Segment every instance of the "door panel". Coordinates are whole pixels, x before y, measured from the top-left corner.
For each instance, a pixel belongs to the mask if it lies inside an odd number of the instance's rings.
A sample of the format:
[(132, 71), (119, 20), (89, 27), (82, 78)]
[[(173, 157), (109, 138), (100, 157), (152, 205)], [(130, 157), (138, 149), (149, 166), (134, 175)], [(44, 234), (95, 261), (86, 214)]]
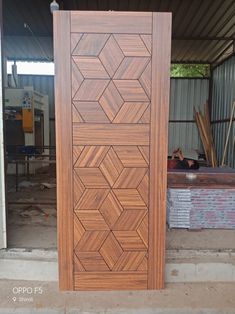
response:
[(55, 87), (57, 115), (57, 180), (60, 288), (66, 290), (158, 289), (163, 287), (164, 273), (166, 182), (167, 134), (169, 90), (170, 38), (170, 15), (165, 13), (90, 12), (56, 12), (54, 16), (54, 33), (56, 74)]

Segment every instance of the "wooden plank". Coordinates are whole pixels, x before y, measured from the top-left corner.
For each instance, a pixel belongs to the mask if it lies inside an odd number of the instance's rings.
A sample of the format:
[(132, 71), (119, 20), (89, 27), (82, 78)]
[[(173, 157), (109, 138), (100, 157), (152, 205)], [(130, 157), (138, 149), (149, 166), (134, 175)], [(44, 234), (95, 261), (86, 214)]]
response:
[(130, 272), (126, 271), (124, 272), (75, 272), (74, 278), (75, 284), (75, 290), (88, 290), (92, 291), (97, 290), (143, 290), (147, 289), (147, 272), (135, 272), (137, 271)]
[(104, 125), (98, 124), (73, 124), (73, 141), (74, 145), (149, 145), (149, 126), (146, 124), (131, 125), (125, 124), (108, 124)]
[[(71, 81), (70, 56), (70, 12), (54, 12), (54, 48), (55, 70), (56, 74), (55, 79), (55, 91), (56, 113), (56, 146), (57, 178), (57, 197), (58, 225), (58, 248), (59, 270), (59, 286), (61, 290), (73, 290), (73, 217), (73, 182), (72, 137), (72, 123), (71, 88), (64, 85), (66, 81), (68, 85)], [(64, 37), (60, 35), (64, 33)]]
[[(151, 20), (152, 13), (142, 12), (123, 12), (101, 11), (92, 12), (94, 11), (71, 11), (71, 32), (100, 33), (107, 33), (107, 29), (109, 33), (130, 34), (133, 33), (146, 34), (150, 34), (152, 26), (152, 18)], [(93, 22), (88, 22), (88, 20)]]
[(168, 131), (169, 107), (170, 70), (171, 24), (171, 13), (153, 13), (152, 53), (152, 83), (151, 124), (150, 135), (151, 139), (150, 148), (150, 192), (149, 225), (149, 247), (148, 270), (148, 289), (160, 289), (164, 287), (165, 246), (166, 207), (167, 168)]

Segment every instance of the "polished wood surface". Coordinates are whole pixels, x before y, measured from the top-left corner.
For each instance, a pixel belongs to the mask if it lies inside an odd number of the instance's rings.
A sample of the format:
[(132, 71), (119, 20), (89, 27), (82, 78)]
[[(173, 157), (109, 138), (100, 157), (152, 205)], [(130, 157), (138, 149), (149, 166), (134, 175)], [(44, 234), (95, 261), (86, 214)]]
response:
[[(104, 12), (100, 11), (71, 11), (71, 28), (72, 32), (85, 33), (108, 33), (141, 34), (151, 34), (152, 20), (150, 17), (150, 13), (144, 12), (138, 12), (138, 14), (131, 12), (118, 12), (108, 11)], [(93, 22), (87, 22), (91, 20)]]
[(152, 59), (152, 69), (157, 69), (152, 71), (152, 86), (151, 123), (150, 136), (151, 140), (150, 147), (150, 181), (149, 204), (150, 208), (149, 213), (149, 246), (148, 271), (148, 288), (153, 289), (164, 288), (165, 243), (166, 211), (167, 165), (167, 157), (168, 145), (167, 143), (168, 133), (169, 99), (170, 77), (170, 49), (171, 27), (171, 13), (153, 13)]
[(230, 189), (234, 189), (235, 185), (235, 173), (233, 169), (230, 173), (228, 170), (224, 172), (222, 168), (217, 171), (211, 172), (206, 170), (194, 171), (168, 171), (168, 183), (167, 181), (168, 188), (204, 188), (211, 189), (209, 188), (217, 189), (215, 188), (221, 189), (222, 188)]
[[(71, 18), (70, 30), (61, 31), (61, 37), (69, 38), (69, 53), (56, 61), (60, 63), (65, 63), (69, 69), (70, 78), (60, 72), (57, 78), (64, 90), (69, 90), (67, 99), (63, 98), (63, 110), (59, 105), (58, 110), (60, 117), (58, 128), (63, 125), (64, 135), (57, 140), (67, 141), (65, 149), (58, 152), (65, 158), (69, 158), (72, 164), (61, 163), (57, 171), (68, 173), (70, 180), (68, 186), (60, 185), (58, 191), (65, 207), (59, 211), (60, 219), (68, 212), (65, 222), (70, 229), (58, 229), (62, 239), (67, 239), (73, 232), (73, 238), (68, 245), (73, 254), (71, 264), (71, 255), (67, 258), (72, 266), (73, 283), (61, 286), (63, 290), (159, 289), (163, 287), (165, 224), (166, 164), (165, 157), (167, 142), (167, 137), (170, 49), (170, 14), (122, 12), (66, 12)], [(70, 120), (63, 119), (65, 110), (70, 113)], [(68, 274), (60, 267), (61, 279)], [(73, 220), (72, 226), (68, 224), (68, 219)], [(65, 246), (65, 240), (58, 245)]]
[[(54, 16), (54, 49), (55, 71), (55, 80), (56, 124), (56, 134), (57, 176), (57, 208), (58, 230), (58, 249), (59, 271), (59, 286), (61, 290), (73, 290), (74, 285), (73, 266), (74, 255), (73, 248), (74, 235), (73, 230), (74, 223), (73, 214), (73, 181), (72, 126), (71, 88), (66, 88), (65, 82), (70, 82), (71, 73), (70, 68), (70, 16), (69, 12), (57, 12)], [(60, 35), (65, 33), (65, 36)]]

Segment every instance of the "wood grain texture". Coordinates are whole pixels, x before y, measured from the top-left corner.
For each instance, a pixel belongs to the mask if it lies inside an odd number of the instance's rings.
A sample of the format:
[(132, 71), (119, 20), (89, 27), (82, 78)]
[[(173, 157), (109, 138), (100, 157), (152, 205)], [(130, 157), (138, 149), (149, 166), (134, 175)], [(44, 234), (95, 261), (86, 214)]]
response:
[(147, 289), (147, 273), (143, 271), (144, 272), (138, 272), (134, 271), (130, 272), (126, 271), (127, 272), (94, 272), (96, 273), (90, 272), (76, 272), (74, 280), (75, 282), (75, 290), (86, 290), (90, 291), (99, 290), (143, 290)]
[[(55, 91), (56, 113), (56, 148), (57, 182), (57, 192), (58, 232), (58, 248), (59, 270), (59, 286), (61, 290), (73, 290), (74, 286), (73, 265), (74, 261), (73, 250), (73, 235), (74, 237), (73, 226), (74, 222), (73, 215), (73, 181), (72, 138), (72, 117), (71, 94), (71, 88), (64, 88), (64, 81), (71, 82), (70, 56), (70, 16), (69, 12), (54, 12), (54, 48), (55, 70), (56, 74), (55, 79)], [(61, 36), (62, 32), (65, 36)], [(63, 62), (60, 61), (62, 57)]]
[(115, 80), (113, 81), (123, 99), (128, 102), (133, 101), (142, 102), (140, 101), (146, 102), (150, 101), (149, 100), (144, 90), (138, 80)]
[(146, 254), (144, 251), (140, 252), (136, 251), (138, 252), (123, 252), (117, 263), (115, 264), (114, 269), (116, 271), (136, 271), (140, 265), (144, 258)]
[(140, 195), (136, 189), (114, 189), (113, 191), (118, 200), (124, 209), (147, 209), (146, 205)]
[(73, 139), (74, 145), (149, 145), (149, 126), (145, 124), (132, 125), (120, 124), (108, 124), (104, 125), (98, 124), (73, 124)]
[(123, 251), (120, 245), (117, 240), (114, 236), (113, 233), (110, 233), (108, 237), (106, 239), (100, 250), (100, 253), (111, 270), (114, 266), (116, 264), (123, 252)]
[(76, 210), (75, 212), (77, 217), (78, 217), (82, 224), (86, 231), (87, 230), (109, 230), (109, 228), (103, 217), (100, 212), (101, 211), (95, 210)]
[(225, 172), (221, 171), (217, 172), (204, 172), (193, 171), (193, 174), (197, 176), (192, 180), (188, 179), (187, 176), (190, 173), (187, 171), (180, 171), (168, 170), (168, 178), (167, 182), (168, 188), (183, 188), (187, 187), (196, 188), (204, 188), (233, 189), (235, 186), (235, 171), (229, 172), (225, 171)]
[(100, 58), (92, 57), (84, 57), (74, 56), (73, 59), (80, 71), (84, 78), (91, 78), (89, 79), (96, 78), (107, 79), (110, 77), (109, 76), (99, 59)]
[(149, 289), (160, 289), (164, 287), (165, 244), (166, 210), (167, 165), (168, 130), (169, 100), (170, 78), (170, 63), (171, 31), (171, 13), (153, 13), (152, 53), (152, 87), (151, 116), (151, 127), (150, 132), (151, 136), (150, 151), (150, 187), (149, 230), (148, 286)]
[(124, 167), (147, 167), (147, 164), (143, 156), (137, 146), (128, 146), (130, 147), (124, 146), (114, 146), (113, 148), (115, 152), (120, 160)]
[[(131, 12), (126, 12), (98, 11), (94, 12), (90, 11), (81, 11), (77, 12), (73, 11), (71, 13), (71, 32), (100, 33), (107, 33), (107, 31), (111, 33), (124, 33), (132, 34), (130, 33), (145, 34), (150, 34), (152, 25), (152, 13), (143, 12), (139, 12), (134, 14)], [(88, 20), (93, 22), (88, 22)]]
[[(164, 267), (164, 251), (165, 195), (166, 191), (165, 180), (166, 161), (163, 155), (166, 153), (167, 139), (168, 104), (169, 82), (167, 71), (169, 66), (169, 44), (168, 15), (160, 14), (129, 12), (66, 12), (63, 24), (70, 24), (66, 17), (70, 17), (71, 26), (65, 41), (65, 45), (70, 44), (65, 60), (60, 56), (60, 66), (63, 70), (59, 78), (61, 95), (67, 95), (63, 99), (63, 112), (59, 106), (59, 114), (65, 115), (60, 122), (64, 122), (61, 147), (66, 141), (65, 150), (59, 150), (64, 164), (60, 171), (66, 169), (65, 173), (70, 175), (71, 190), (60, 190), (60, 196), (64, 205), (68, 206), (72, 194), (73, 224), (69, 226), (71, 216), (65, 216), (66, 234), (62, 233), (64, 251), (67, 255), (66, 241), (73, 232), (73, 241), (69, 243), (74, 256), (68, 255), (65, 260), (71, 264), (65, 266), (74, 274), (73, 282), (68, 289), (82, 290), (129, 289), (153, 289), (162, 287)], [(64, 40), (65, 31), (61, 28), (60, 41)], [(63, 213), (67, 215), (70, 208), (64, 206)], [(152, 19), (154, 15), (154, 31), (152, 35)], [(70, 159), (68, 171), (66, 158)], [(66, 120), (69, 112), (70, 120)]]
[[(108, 152), (109, 148), (108, 146), (85, 146), (85, 147), (80, 155), (79, 153), (79, 158), (77, 157), (75, 165), (75, 169), (77, 167), (99, 167), (99, 166)], [(82, 147), (80, 146), (73, 146), (76, 147)]]
[[(99, 34), (95, 33), (97, 34), (83, 34), (76, 47), (73, 52), (73, 55), (86, 56), (98, 56), (98, 55), (103, 47), (109, 36), (108, 34)], [(72, 29), (72, 24), (71, 27)]]
[(125, 56), (133, 56), (131, 57), (138, 56), (145, 57), (150, 56), (150, 54), (144, 43), (139, 35), (135, 34), (135, 35), (126, 34), (128, 35), (120, 34), (116, 34), (118, 35), (114, 35), (114, 36), (120, 47), (122, 51)]
[(148, 106), (150, 104), (147, 102), (125, 102), (117, 114), (113, 121), (113, 123), (138, 123)]

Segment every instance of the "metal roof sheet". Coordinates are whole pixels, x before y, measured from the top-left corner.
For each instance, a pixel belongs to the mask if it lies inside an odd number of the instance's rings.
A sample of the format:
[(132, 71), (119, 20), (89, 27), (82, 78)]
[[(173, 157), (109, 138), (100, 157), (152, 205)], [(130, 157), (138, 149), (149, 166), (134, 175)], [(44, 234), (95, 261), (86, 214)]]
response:
[[(64, 1), (57, 0), (60, 4), (60, 8), (66, 10), (112, 10), (135, 11), (168, 11), (172, 12), (173, 20), (172, 31), (173, 35), (172, 50), (172, 62), (205, 63), (215, 63), (219, 61), (229, 53), (233, 52), (232, 48), (235, 37), (235, 0), (127, 0), (62, 0)], [(21, 42), (12, 40), (8, 39), (6, 53), (9, 58), (16, 58), (23, 55), (24, 45), (27, 40), (27, 52), (25, 55), (31, 55), (31, 59), (37, 59), (42, 60), (46, 58), (38, 51), (38, 47), (29, 30), (24, 27), (24, 22), (28, 24), (35, 36), (42, 37), (49, 37), (47, 51), (51, 50), (50, 55), (52, 55), (52, 17), (49, 7), (51, 0), (3, 0), (4, 32), (5, 36), (23, 36)], [(24, 36), (31, 38), (31, 46), (29, 42)]]

